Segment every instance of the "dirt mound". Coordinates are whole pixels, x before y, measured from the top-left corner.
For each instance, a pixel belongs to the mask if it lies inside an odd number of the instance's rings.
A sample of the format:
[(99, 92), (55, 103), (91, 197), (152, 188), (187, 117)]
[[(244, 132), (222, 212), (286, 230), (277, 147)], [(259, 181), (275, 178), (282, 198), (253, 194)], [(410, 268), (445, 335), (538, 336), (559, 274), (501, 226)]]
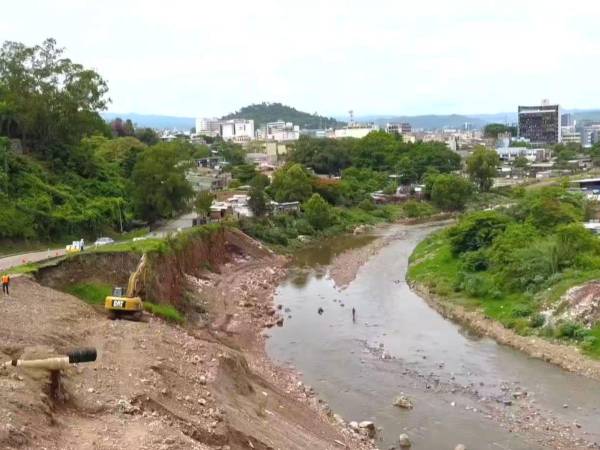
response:
[(568, 290), (561, 299), (562, 301), (559, 309), (564, 311), (559, 315), (564, 319), (581, 323), (590, 326), (592, 326), (600, 320), (600, 281), (593, 281), (582, 285), (573, 287)]
[[(250, 253), (242, 244), (251, 245), (242, 239), (231, 244), (240, 252), (236, 256), (225, 252), (227, 241), (191, 245), (192, 249), (181, 249), (182, 260), (176, 261), (178, 274), (194, 280), (188, 271), (202, 276), (207, 270), (198, 257), (221, 263), (210, 272), (211, 278), (197, 284), (186, 294), (200, 298), (211, 308), (210, 322), (206, 327), (183, 328), (146, 315), (144, 321), (108, 320), (102, 312), (69, 295), (39, 284), (34, 279), (14, 277), (10, 298), (0, 298), (0, 361), (18, 357), (33, 358), (41, 355), (62, 354), (76, 347), (96, 347), (99, 359), (93, 363), (75, 365), (61, 375), (61, 396), (53, 397), (48, 372), (11, 368), (0, 371), (0, 448), (88, 449), (248, 449), (335, 449), (345, 442), (348, 448), (368, 448), (334, 428), (314, 396), (298, 388), (298, 380), (288, 373), (272, 367), (265, 357), (261, 329), (273, 319), (272, 297), (276, 281), (281, 277), (284, 260), (259, 249)], [(94, 268), (93, 263), (111, 265), (111, 256), (103, 255), (92, 262), (78, 261), (40, 274), (40, 280), (60, 286)], [(138, 257), (123, 262), (123, 268), (137, 264)]]

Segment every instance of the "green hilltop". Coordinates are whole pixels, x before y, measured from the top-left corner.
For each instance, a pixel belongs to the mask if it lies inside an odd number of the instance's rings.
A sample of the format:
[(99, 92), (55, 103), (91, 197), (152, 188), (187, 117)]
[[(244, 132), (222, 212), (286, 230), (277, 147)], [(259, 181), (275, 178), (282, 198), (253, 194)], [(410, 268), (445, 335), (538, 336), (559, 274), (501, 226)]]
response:
[(346, 124), (331, 117), (326, 117), (299, 111), (295, 108), (278, 103), (268, 103), (264, 102), (259, 104), (254, 104), (243, 107), (239, 110), (223, 117), (222, 119), (232, 119), (236, 118), (253, 119), (257, 128), (267, 123), (282, 120), (286, 122), (291, 122), (295, 125), (299, 125), (301, 128), (308, 129), (335, 128)]

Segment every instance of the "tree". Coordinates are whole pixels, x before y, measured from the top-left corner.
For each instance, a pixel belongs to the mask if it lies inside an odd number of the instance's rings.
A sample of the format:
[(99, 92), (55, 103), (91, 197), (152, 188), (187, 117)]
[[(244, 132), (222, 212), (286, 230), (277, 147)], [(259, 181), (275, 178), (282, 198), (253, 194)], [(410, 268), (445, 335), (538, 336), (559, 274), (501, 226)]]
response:
[(198, 192), (195, 198), (194, 203), (194, 208), (199, 217), (207, 217), (210, 213), (212, 204), (215, 197), (210, 191), (203, 190), (203, 191)]
[(137, 139), (149, 146), (156, 144), (159, 140), (158, 135), (153, 129), (149, 128), (137, 128), (135, 131), (135, 135)]
[(123, 130), (125, 134), (125, 136), (134, 136), (135, 133), (134, 126), (131, 120), (129, 119), (127, 119), (123, 125)]
[(324, 200), (319, 194), (315, 193), (304, 203), (303, 208), (306, 219), (315, 230), (322, 230), (330, 226), (333, 221), (332, 209), (331, 205)]
[(427, 177), (430, 184), (430, 194), (431, 200), (435, 206), (443, 210), (462, 210), (472, 193), (472, 184), (467, 180), (458, 176), (450, 174), (439, 174), (441, 175)]
[(477, 185), (481, 192), (485, 192), (489, 191), (493, 184), (493, 177), (495, 177), (497, 173), (497, 167), (500, 162), (499, 157), (496, 151), (487, 149), (479, 145), (467, 159), (467, 170), (471, 178)]
[(130, 190), (133, 203), (137, 215), (145, 220), (152, 222), (158, 219), (171, 217), (176, 213), (185, 209), (193, 193), (190, 183), (184, 178), (189, 166), (185, 163), (186, 155), (182, 153), (176, 143), (160, 143), (146, 150), (140, 155), (133, 169)]
[(232, 176), (240, 181), (241, 184), (248, 184), (257, 174), (255, 166), (251, 164), (243, 164), (237, 166), (232, 169)]
[[(8, 137), (22, 139), (24, 148), (32, 149), (48, 159), (53, 158), (56, 151), (66, 146), (77, 145), (83, 136), (98, 133), (104, 134), (107, 130), (106, 124), (97, 112), (104, 109), (109, 101), (106, 97), (107, 89), (106, 83), (95, 71), (87, 69), (63, 56), (64, 50), (56, 46), (56, 40), (48, 39), (40, 45), (28, 47), (23, 44), (9, 41), (5, 42), (0, 50), (0, 92), (5, 109), (10, 112), (11, 124)], [(62, 158), (68, 157), (68, 152), (62, 152)]]
[(525, 156), (519, 155), (521, 156), (516, 157), (513, 162), (513, 167), (524, 169), (529, 166), (529, 161)]
[(312, 193), (312, 176), (299, 164), (293, 164), (284, 167), (275, 172), (270, 189), (273, 194), (272, 197), (278, 202), (288, 202), (295, 201), (304, 202)]
[(249, 206), (251, 210), (256, 217), (261, 217), (265, 215), (268, 211), (267, 198), (264, 190), (264, 186), (262, 182), (258, 181), (253, 183), (251, 189), (249, 193)]

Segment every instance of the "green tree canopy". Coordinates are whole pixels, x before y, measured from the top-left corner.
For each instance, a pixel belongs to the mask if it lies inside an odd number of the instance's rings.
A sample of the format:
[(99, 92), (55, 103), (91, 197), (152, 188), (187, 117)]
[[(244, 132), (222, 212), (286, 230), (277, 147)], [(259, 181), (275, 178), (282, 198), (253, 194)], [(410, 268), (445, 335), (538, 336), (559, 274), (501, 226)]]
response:
[(83, 136), (98, 133), (107, 133), (108, 128), (97, 112), (107, 106), (107, 86), (104, 80), (94, 71), (63, 57), (64, 50), (56, 46), (55, 40), (49, 38), (40, 45), (29, 47), (23, 44), (9, 41), (5, 42), (0, 50), (0, 93), (4, 111), (10, 113), (10, 125), (7, 129), (10, 138), (20, 138), (25, 148), (30, 148), (42, 155), (47, 159), (54, 157), (54, 149), (58, 146), (68, 146), (77, 145)]
[(138, 216), (151, 222), (155, 221), (160, 218), (168, 218), (185, 209), (193, 193), (191, 186), (184, 176), (189, 166), (186, 159), (188, 155), (182, 154), (176, 143), (161, 143), (144, 151), (139, 157), (132, 173), (130, 190), (135, 210)]
[(330, 226), (333, 222), (334, 218), (332, 212), (332, 208), (330, 204), (322, 198), (319, 194), (315, 193), (303, 204), (303, 208), (306, 219), (315, 230), (322, 230)]
[(194, 202), (194, 208), (197, 214), (202, 217), (207, 217), (210, 213), (212, 204), (215, 197), (210, 191), (203, 190), (197, 193)]
[(429, 176), (427, 180), (428, 185), (427, 189), (430, 193), (430, 197), (433, 204), (437, 207), (443, 210), (463, 210), (472, 193), (472, 184), (467, 180), (458, 176), (450, 174), (441, 174), (439, 175)]
[(291, 164), (284, 167), (275, 172), (272, 183), (270, 187), (274, 199), (278, 202), (284, 202), (295, 201), (304, 202), (312, 193), (312, 176), (299, 164)]
[(497, 174), (497, 167), (500, 162), (499, 157), (496, 151), (487, 149), (481, 146), (476, 148), (472, 154), (467, 159), (467, 170), (471, 178), (477, 185), (481, 192), (486, 192), (490, 190), (493, 184), (493, 179)]

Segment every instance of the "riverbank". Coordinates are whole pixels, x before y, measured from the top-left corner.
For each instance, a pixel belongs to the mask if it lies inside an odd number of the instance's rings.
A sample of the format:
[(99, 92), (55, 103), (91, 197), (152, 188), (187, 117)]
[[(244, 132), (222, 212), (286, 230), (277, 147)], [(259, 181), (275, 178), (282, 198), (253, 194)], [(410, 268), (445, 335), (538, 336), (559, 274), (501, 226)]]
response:
[[(598, 383), (575, 375), (479, 336), (443, 318), (404, 282), (408, 259), (416, 245), (436, 228), (429, 226), (392, 225), (388, 228), (374, 231), (378, 239), (365, 245), (362, 236), (347, 236), (346, 250), (333, 257), (332, 249), (339, 249), (339, 239), (328, 240), (312, 249), (311, 256), (301, 253), (302, 260), (290, 270), (290, 276), (280, 284), (275, 300), (287, 313), (283, 327), (274, 327), (267, 342), (268, 354), (281, 365), (293, 367), (346, 422), (369, 420), (382, 427), (380, 449), (396, 445), (399, 433), (408, 434), (415, 448), (451, 448), (460, 442), (477, 449), (510, 448), (514, 450), (595, 448), (598, 441), (597, 425)], [(355, 278), (343, 288), (333, 280), (330, 270), (345, 268), (348, 279)], [(393, 406), (393, 398), (403, 394), (413, 402), (414, 409), (404, 410)], [(357, 308), (356, 322), (352, 320), (351, 308)]]
[(339, 426), (329, 408), (292, 372), (276, 366), (266, 357), (264, 330), (281, 324), (286, 314), (273, 305), (273, 293), (286, 273), (287, 259), (271, 253), (260, 244), (238, 232), (212, 236), (211, 244), (224, 250), (212, 264), (207, 264), (189, 247), (174, 255), (172, 265), (191, 268), (181, 280), (186, 316), (185, 325), (174, 325), (145, 313), (142, 321), (108, 320), (102, 308), (88, 304), (62, 290), (74, 282), (123, 283), (139, 258), (135, 253), (99, 254), (87, 265), (88, 254), (44, 269), (32, 276), (15, 277), (11, 286), (11, 295), (0, 302), (0, 362), (21, 356), (26, 359), (56, 355), (75, 347), (94, 346), (98, 351), (98, 361), (63, 372), (60, 396), (51, 391), (44, 377), (37, 372), (18, 368), (0, 370), (0, 414), (6, 426), (0, 426), (0, 448), (31, 448), (35, 445), (54, 450), (178, 449), (227, 450), (283, 448), (293, 450), (313, 449), (328, 450), (343, 448), (370, 450), (373, 446)]
[(600, 380), (600, 361), (591, 359), (582, 354), (579, 349), (571, 345), (554, 343), (537, 336), (522, 336), (507, 328), (497, 321), (487, 318), (482, 312), (475, 310), (470, 310), (433, 293), (424, 284), (408, 282), (410, 286), (434, 309), (444, 317), (462, 325), (479, 334), (491, 337), (499, 343), (512, 347), (532, 357), (537, 358), (556, 365), (564, 369), (581, 375)]

